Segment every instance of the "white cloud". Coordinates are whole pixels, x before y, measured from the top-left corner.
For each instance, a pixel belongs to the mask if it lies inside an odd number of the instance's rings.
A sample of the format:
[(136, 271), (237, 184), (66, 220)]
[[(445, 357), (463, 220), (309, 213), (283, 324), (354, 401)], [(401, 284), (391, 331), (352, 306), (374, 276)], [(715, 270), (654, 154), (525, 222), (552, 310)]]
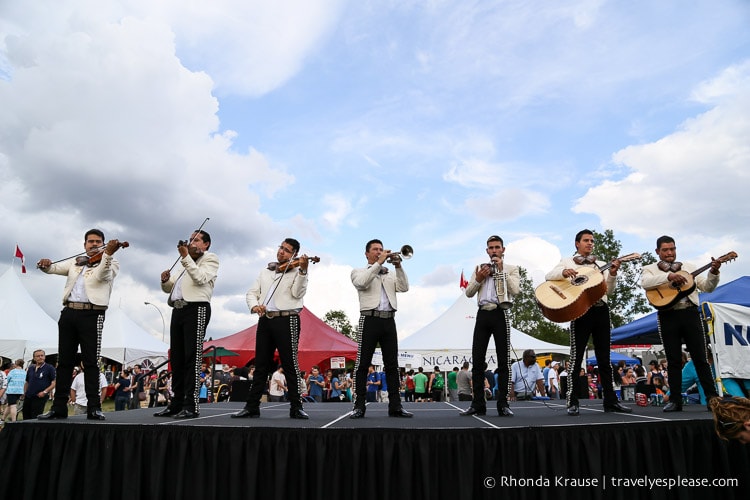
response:
[[(616, 227), (641, 236), (674, 232), (681, 228), (704, 235), (745, 234), (750, 206), (746, 192), (750, 175), (750, 147), (747, 139), (750, 135), (750, 86), (737, 84), (750, 78), (750, 64), (745, 63), (725, 71), (718, 77), (699, 87), (694, 95), (710, 96), (717, 103), (712, 109), (685, 122), (677, 131), (652, 143), (624, 148), (613, 155), (613, 162), (629, 167), (631, 173), (621, 180), (610, 180), (592, 188), (575, 203), (574, 211), (578, 213), (595, 213), (601, 218), (603, 227)], [(617, 204), (612, 200), (625, 200)]]

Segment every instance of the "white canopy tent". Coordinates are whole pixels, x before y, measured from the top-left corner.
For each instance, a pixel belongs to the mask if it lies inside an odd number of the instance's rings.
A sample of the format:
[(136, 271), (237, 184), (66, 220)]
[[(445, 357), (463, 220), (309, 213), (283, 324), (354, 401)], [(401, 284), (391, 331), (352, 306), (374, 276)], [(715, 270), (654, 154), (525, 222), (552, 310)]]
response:
[[(410, 355), (415, 355), (422, 362), (411, 366), (413, 367), (422, 366), (431, 368), (438, 366), (445, 372), (456, 366), (460, 367), (465, 361), (472, 362), (471, 355), (472, 339), (477, 310), (476, 298), (468, 298), (462, 293), (450, 308), (433, 321), (418, 331), (399, 341), (400, 359), (406, 359)], [(533, 349), (538, 353), (552, 353), (569, 354), (569, 347), (550, 343), (537, 339), (511, 327), (511, 336), (512, 358), (520, 358), (525, 349)], [(486, 360), (489, 369), (494, 370), (497, 366), (496, 354), (494, 340), (490, 339)]]
[(57, 353), (58, 345), (57, 323), (41, 308), (28, 292), (17, 275), (17, 270), (11, 267), (0, 277), (0, 315), (3, 319), (3, 324), (0, 333), (0, 355), (12, 360), (19, 359), (31, 360), (33, 351), (37, 349), (44, 349), (48, 355)]
[(140, 363), (147, 359), (151, 360), (156, 365), (166, 360), (169, 346), (154, 337), (131, 320), (120, 308), (110, 307), (107, 311), (102, 335), (101, 356), (108, 358), (128, 366)]

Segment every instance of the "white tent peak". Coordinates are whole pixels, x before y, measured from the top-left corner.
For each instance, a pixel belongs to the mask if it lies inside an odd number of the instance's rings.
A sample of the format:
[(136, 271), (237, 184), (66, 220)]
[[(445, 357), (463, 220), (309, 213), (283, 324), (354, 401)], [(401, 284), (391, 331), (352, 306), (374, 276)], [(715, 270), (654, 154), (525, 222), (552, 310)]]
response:
[[(421, 354), (427, 364), (424, 366), (446, 364), (454, 365), (458, 360), (464, 359), (469, 360), (471, 353), (473, 332), (478, 308), (476, 298), (467, 298), (463, 292), (445, 312), (430, 323), (407, 337), (399, 341), (399, 350), (414, 354)], [(555, 353), (568, 354), (571, 348), (539, 340), (516, 329), (511, 327), (511, 345), (514, 352), (511, 356), (518, 358), (525, 349), (533, 349), (538, 353)], [(494, 339), (490, 339), (487, 354), (487, 362), (491, 369), (494, 363), (495, 351)]]
[(45, 312), (31, 296), (17, 275), (16, 270), (11, 267), (0, 277), (0, 315), (3, 319), (3, 327), (0, 336), (0, 355), (13, 360), (21, 358), (27, 361), (31, 359), (33, 351), (37, 349), (44, 349), (47, 355), (57, 353), (58, 338), (56, 321)]

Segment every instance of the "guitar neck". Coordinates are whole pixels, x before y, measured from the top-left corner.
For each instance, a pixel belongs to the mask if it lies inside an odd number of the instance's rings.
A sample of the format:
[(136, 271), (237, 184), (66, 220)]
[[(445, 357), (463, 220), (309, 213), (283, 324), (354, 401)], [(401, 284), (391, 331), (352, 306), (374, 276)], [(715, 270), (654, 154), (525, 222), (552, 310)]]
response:
[[(613, 264), (615, 260), (619, 260), (621, 263), (628, 262), (640, 258), (640, 255), (636, 253), (632, 253), (623, 256), (617, 257), (617, 258), (601, 267), (597, 266), (603, 272), (609, 269)], [(710, 264), (707, 266), (710, 267)]]
[(694, 278), (698, 276), (700, 274), (704, 272), (711, 267), (711, 263), (709, 263), (701, 267), (690, 273)]

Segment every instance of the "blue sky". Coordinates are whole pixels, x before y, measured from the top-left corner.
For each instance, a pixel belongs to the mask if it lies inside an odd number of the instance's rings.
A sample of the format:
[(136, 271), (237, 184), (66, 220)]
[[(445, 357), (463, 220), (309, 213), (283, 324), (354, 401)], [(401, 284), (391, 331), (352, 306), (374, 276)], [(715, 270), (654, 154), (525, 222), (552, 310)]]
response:
[[(64, 3), (8, 1), (0, 6), (0, 166), (1, 228), (10, 255), (17, 242), (31, 262), (77, 253), (85, 230), (93, 226), (132, 244), (118, 255), (123, 267), (115, 288), (115, 302), (143, 327), (160, 337), (161, 321), (144, 300), (167, 306), (158, 286), (158, 274), (176, 259), (175, 244), (206, 217), (221, 264), (209, 334), (218, 338), (254, 323), (243, 300), (245, 291), (285, 235), (299, 238), (305, 252), (323, 259), (313, 268), (307, 304), (316, 315), (342, 308), (355, 323), (358, 306), (348, 273), (364, 263), (364, 243), (375, 236), (394, 249), (408, 242), (416, 256), (405, 265), (413, 288), (400, 299), (399, 326), (402, 337), (428, 323), (456, 299), (458, 276), (483, 261), (486, 236), (499, 233), (506, 241), (508, 262), (524, 265), (538, 281), (572, 246), (578, 229), (613, 230), (627, 252), (653, 251), (655, 238), (666, 233), (677, 238), (679, 258), (700, 264), (734, 249), (741, 257), (722, 271), (724, 282), (748, 273), (748, 172), (750, 125), (750, 4), (745, 1), (694, 2), (528, 1), (191, 2), (128, 2), (77, 0)], [(56, 318), (63, 282), (32, 271), (24, 283), (48, 313)]]

